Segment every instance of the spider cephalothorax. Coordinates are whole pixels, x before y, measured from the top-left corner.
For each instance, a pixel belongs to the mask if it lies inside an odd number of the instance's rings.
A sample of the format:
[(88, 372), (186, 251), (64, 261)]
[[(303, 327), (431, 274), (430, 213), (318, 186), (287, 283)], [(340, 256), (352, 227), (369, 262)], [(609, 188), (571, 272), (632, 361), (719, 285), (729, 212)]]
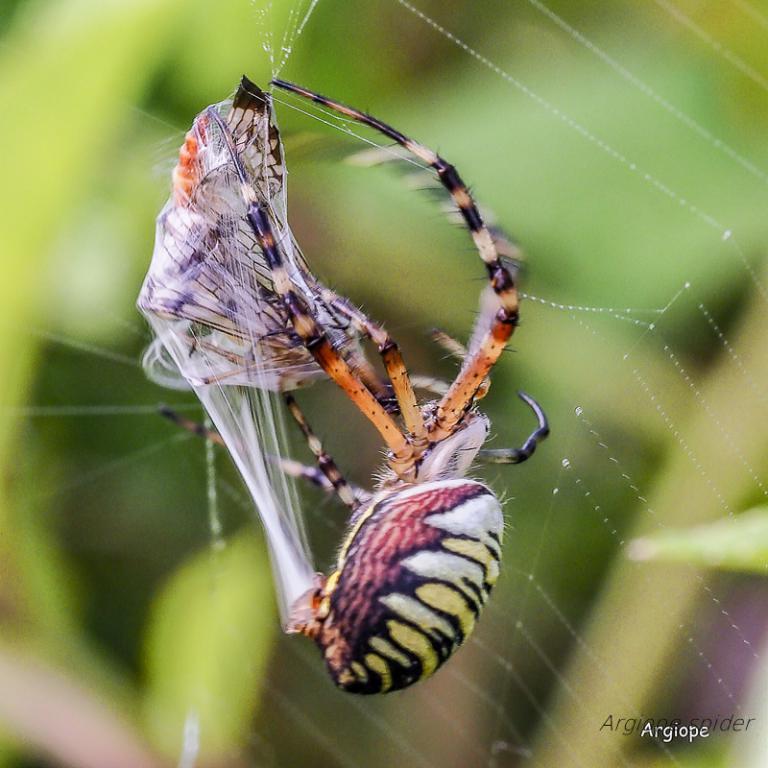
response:
[[(200, 113), (185, 141), (174, 176), (174, 194), (159, 218), (155, 255), (138, 303), (160, 331), (146, 358), (160, 381), (181, 376), (199, 389), (232, 386), (282, 392), (318, 464), (310, 468), (271, 454), (267, 460), (336, 494), (352, 513), (334, 568), (328, 577), (300, 577), (287, 629), (308, 635), (320, 646), (332, 679), (345, 691), (371, 693), (400, 689), (433, 673), (469, 635), (499, 573), (503, 522), (501, 503), (487, 486), (465, 477), (476, 457), (498, 463), (520, 463), (528, 458), (548, 432), (546, 417), (533, 399), (519, 393), (538, 418), (538, 426), (519, 449), (483, 450), (490, 422), (476, 407), (489, 388), (489, 376), (518, 323), (517, 249), (499, 230), (489, 231), (455, 166), (380, 120), (280, 79), (271, 84), (380, 131), (433, 171), (457, 207), (490, 278), (468, 348), (442, 333), (438, 341), (463, 362), (451, 384), (410, 374), (392, 337), (346, 298), (325, 287), (309, 269), (286, 222), (283, 150), (272, 116), (271, 98), (244, 77), (233, 99)], [(324, 376), (336, 383), (378, 432), (386, 447), (386, 463), (373, 492), (351, 486), (318, 440), (289, 391)], [(387, 376), (383, 378), (365, 356), (364, 341), (376, 346)], [(417, 389), (431, 390), (439, 399), (420, 404)], [(191, 429), (211, 434), (172, 415)]]

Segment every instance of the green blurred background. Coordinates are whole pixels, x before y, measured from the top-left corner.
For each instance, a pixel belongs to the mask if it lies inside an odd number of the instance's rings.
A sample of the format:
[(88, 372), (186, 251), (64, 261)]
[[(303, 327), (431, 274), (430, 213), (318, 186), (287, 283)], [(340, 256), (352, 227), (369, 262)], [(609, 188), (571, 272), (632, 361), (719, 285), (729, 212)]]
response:
[[(310, 8), (310, 2), (6, 0), (0, 6), (0, 253), (0, 767), (239, 766), (763, 766), (768, 761), (767, 540), (764, 479), (768, 465), (768, 286), (764, 255), (768, 238), (768, 5), (757, 0), (654, 2), (422, 1), (418, 7), (450, 35), (396, 0), (361, 3), (319, 0), (280, 75), (378, 115), (447, 156), (526, 251), (526, 292), (522, 324), (483, 404), (493, 421), (496, 447), (520, 443), (531, 417), (513, 395), (519, 387), (537, 396), (551, 417), (552, 437), (528, 464), (478, 473), (507, 498), (508, 532), (503, 577), (472, 641), (433, 679), (401, 694), (359, 699), (334, 690), (309, 642), (280, 634), (264, 542), (245, 492), (224, 454), (216, 454), (214, 484), (206, 469), (206, 447), (156, 416), (159, 401), (194, 408), (191, 396), (162, 390), (145, 379), (139, 361), (149, 336), (133, 305), (152, 251), (154, 219), (167, 195), (175, 154), (195, 113), (230, 94), (243, 71), (263, 85), (271, 74), (269, 55)], [(344, 155), (366, 146), (284, 104), (277, 107), (289, 164), (290, 221), (317, 274), (388, 325), (414, 370), (448, 378), (454, 370), (425, 334), (435, 324), (466, 338), (484, 273), (463, 230), (450, 226), (429, 196), (409, 191), (395, 173), (341, 163)], [(375, 435), (330, 386), (319, 384), (301, 398), (313, 424), (350, 478), (366, 484), (380, 457)], [(692, 718), (732, 715), (755, 718), (748, 731), (658, 747), (651, 740), (601, 729), (608, 717)], [(307, 524), (320, 567), (328, 568), (344, 525), (343, 510), (307, 490)], [(215, 536), (212, 513), (218, 512), (224, 533)]]

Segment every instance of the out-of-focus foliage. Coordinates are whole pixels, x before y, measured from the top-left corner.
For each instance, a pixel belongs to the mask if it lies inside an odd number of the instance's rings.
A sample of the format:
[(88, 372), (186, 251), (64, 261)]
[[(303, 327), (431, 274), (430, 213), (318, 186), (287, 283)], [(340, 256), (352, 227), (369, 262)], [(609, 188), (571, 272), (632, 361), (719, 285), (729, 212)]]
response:
[(656, 559), (692, 563), (703, 566), (750, 572), (765, 577), (768, 560), (768, 509), (761, 507), (743, 513), (736, 517), (723, 519), (687, 530), (665, 531), (633, 542), (630, 552), (635, 559), (642, 560)]
[(147, 628), (147, 680), (145, 716), (150, 737), (171, 761), (183, 750), (184, 737), (198, 741), (201, 760), (214, 762), (234, 744), (247, 742), (251, 714), (262, 693), (261, 688), (275, 625), (270, 571), (262, 550), (250, 536), (241, 536), (221, 551), (200, 552), (192, 562), (182, 566), (158, 596)]
[[(766, 278), (768, 13), (755, 2), (537, 2), (421, 2), (417, 6), (465, 43), (464, 49), (400, 3), (125, 0), (16, 0), (0, 8), (0, 145), (3, 149), (0, 218), (0, 768), (62, 764), (82, 766), (429, 766), (610, 765), (757, 766), (766, 756), (764, 617), (766, 552), (743, 510), (762, 505), (768, 452)], [(204, 445), (156, 417), (159, 401), (195, 410), (191, 396), (161, 390), (146, 380), (138, 362), (149, 337), (133, 306), (152, 248), (154, 219), (166, 196), (175, 155), (194, 113), (229, 94), (243, 72), (265, 85), (286, 31), (294, 30), (311, 4), (315, 6), (280, 75), (369, 111), (444, 153), (526, 252), (524, 287), (523, 322), (482, 406), (492, 418), (495, 446), (519, 444), (530, 422), (513, 393), (522, 387), (545, 405), (553, 434), (526, 466), (477, 471), (506, 497), (510, 524), (503, 576), (472, 642), (432, 680), (399, 696), (355, 700), (334, 691), (310, 642), (279, 636), (262, 538), (235, 473), (223, 455), (216, 465), (224, 547), (214, 547), (209, 518)], [(291, 221), (315, 271), (392, 330), (414, 370), (450, 378), (454, 370), (425, 335), (435, 325), (466, 338), (484, 273), (463, 231), (448, 226), (436, 205), (385, 169), (362, 169), (339, 161), (365, 145), (302, 113), (311, 107), (281, 96), (276, 107), (286, 140)], [(757, 735), (719, 734), (708, 742), (653, 750), (648, 741), (599, 730), (607, 714), (698, 717), (739, 705), (759, 722)], [(303, 406), (346, 474), (368, 484), (381, 449), (365, 422), (327, 385), (301, 393)], [(321, 567), (330, 563), (344, 524), (343, 510), (308, 490), (307, 524)], [(672, 562), (631, 562), (624, 543), (639, 536)], [(699, 572), (694, 565), (717, 563), (744, 571), (746, 540), (752, 575)], [(566, 23), (600, 46), (601, 58), (565, 30)]]

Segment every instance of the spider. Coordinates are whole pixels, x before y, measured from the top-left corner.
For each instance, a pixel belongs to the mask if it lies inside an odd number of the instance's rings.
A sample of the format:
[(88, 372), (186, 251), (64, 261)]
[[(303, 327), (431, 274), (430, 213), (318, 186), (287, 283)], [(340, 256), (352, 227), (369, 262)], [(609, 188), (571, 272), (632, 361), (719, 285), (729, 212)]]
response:
[[(500, 501), (489, 487), (466, 476), (475, 458), (508, 465), (526, 461), (549, 432), (546, 416), (534, 399), (518, 393), (537, 417), (537, 426), (519, 449), (483, 450), (490, 422), (475, 406), (488, 390), (490, 374), (518, 323), (519, 306), (513, 249), (501, 233), (488, 228), (456, 168), (440, 156), (376, 118), (278, 78), (271, 85), (304, 98), (380, 132), (430, 168), (456, 204), (488, 274), (489, 284), (468, 348), (442, 333), (435, 339), (463, 361), (452, 384), (411, 376), (393, 337), (346, 298), (325, 287), (309, 270), (286, 224), (283, 150), (271, 110), (271, 97), (244, 77), (232, 102), (200, 113), (186, 139), (174, 174), (173, 197), (159, 218), (155, 256), (138, 303), (149, 319), (168, 318), (176, 324), (173, 346), (164, 332), (147, 355), (159, 378), (180, 375), (200, 386), (236, 384), (281, 392), (316, 461), (315, 468), (273, 456), (286, 474), (300, 476), (335, 494), (351, 513), (332, 573), (316, 575), (313, 586), (293, 602), (286, 631), (308, 635), (319, 647), (332, 680), (344, 691), (370, 694), (401, 689), (432, 674), (469, 636), (499, 574), (504, 521)], [(366, 491), (350, 485), (313, 431), (290, 390), (323, 376), (330, 378), (377, 430), (386, 448), (385, 469), (375, 491)], [(387, 375), (384, 381), (364, 355), (362, 340), (375, 344)], [(171, 413), (179, 424), (224, 443), (220, 436)], [(435, 390), (441, 396), (420, 403), (416, 388)]]

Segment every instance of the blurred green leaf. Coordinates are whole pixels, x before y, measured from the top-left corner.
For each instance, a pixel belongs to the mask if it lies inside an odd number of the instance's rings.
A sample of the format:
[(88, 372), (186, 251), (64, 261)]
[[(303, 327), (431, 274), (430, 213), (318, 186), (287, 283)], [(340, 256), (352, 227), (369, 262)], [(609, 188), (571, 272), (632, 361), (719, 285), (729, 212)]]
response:
[(238, 536), (224, 549), (203, 552), (181, 567), (171, 578), (156, 600), (149, 625), (146, 645), (147, 685), (145, 715), (151, 741), (171, 758), (178, 757), (190, 733), (199, 741), (200, 755), (205, 760), (237, 748), (246, 741), (252, 715), (260, 694), (260, 685), (272, 646), (276, 625), (271, 572), (265, 552), (252, 534)]
[(676, 752), (673, 764), (668, 755), (658, 755), (644, 754), (633, 764), (634, 768), (668, 768), (672, 764), (680, 768), (728, 768), (733, 764), (728, 761), (728, 756), (723, 749), (713, 748), (708, 745), (704, 745), (700, 743), (691, 748), (686, 750), (679, 756)]
[[(111, 137), (115, 135), (130, 104), (152, 72), (170, 26), (169, 10), (178, 4), (177, 0), (98, 3), (86, 0), (31, 6), (6, 38), (0, 53), (0, 113), (7, 117), (0, 122), (0, 141), (4, 149), (4, 183), (0, 189), (0, 250), (4, 255), (5, 272), (0, 285), (0, 307), (4, 317), (0, 327), (0, 368), (5, 371), (0, 388), (0, 403), (11, 406), (18, 401), (25, 385), (33, 347), (28, 327), (34, 327), (42, 295), (38, 288), (43, 275), (48, 250), (70, 211), (83, 195)], [(0, 410), (0, 464), (12, 424)]]
[(629, 556), (637, 560), (659, 560), (690, 563), (710, 567), (768, 575), (768, 505), (747, 511), (740, 515), (721, 519), (713, 523), (682, 530), (665, 530), (653, 535), (636, 539), (630, 544)]
[[(110, 137), (115, 135), (132, 96), (136, 94), (151, 71), (169, 22), (168, 9), (177, 2), (98, 3), (83, 1), (34, 6), (19, 20), (0, 50), (0, 113), (14, 118), (0, 121), (0, 141), (4, 147), (4, 177), (6, 181), (0, 188), (0, 250), (4, 255), (4, 274), (0, 286), (0, 367), (5, 373), (0, 379), (0, 404), (11, 407), (23, 399), (36, 339), (33, 333), (41, 308), (39, 284), (45, 272), (49, 249), (69, 212), (85, 191)], [(0, 466), (18, 421), (9, 407), (0, 409)], [(8, 527), (0, 508), (0, 526)], [(2, 538), (10, 546), (9, 535)]]

